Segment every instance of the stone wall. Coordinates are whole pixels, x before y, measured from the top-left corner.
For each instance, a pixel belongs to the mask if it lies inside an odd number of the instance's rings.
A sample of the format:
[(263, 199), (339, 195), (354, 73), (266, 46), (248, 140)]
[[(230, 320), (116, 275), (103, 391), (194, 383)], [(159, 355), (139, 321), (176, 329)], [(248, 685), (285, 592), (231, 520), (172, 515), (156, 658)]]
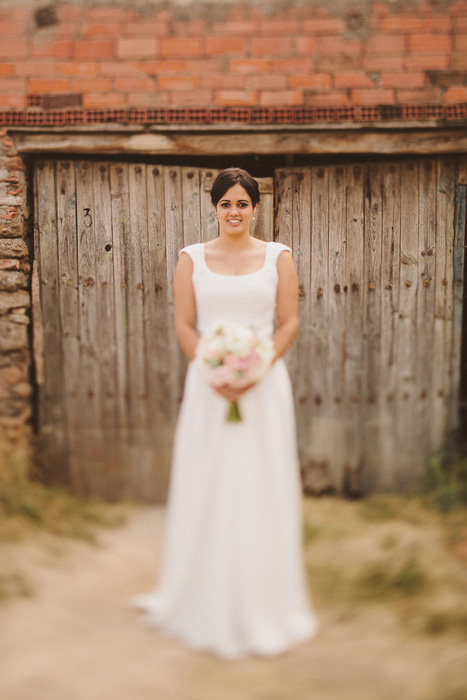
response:
[(24, 163), (18, 155), (12, 140), (5, 131), (0, 131), (0, 433), (3, 446), (23, 456), (28, 447), (30, 429), (32, 384), (31, 379), (31, 357), (29, 336), (30, 310), (30, 251), (28, 237), (28, 216), (26, 191), (26, 175)]

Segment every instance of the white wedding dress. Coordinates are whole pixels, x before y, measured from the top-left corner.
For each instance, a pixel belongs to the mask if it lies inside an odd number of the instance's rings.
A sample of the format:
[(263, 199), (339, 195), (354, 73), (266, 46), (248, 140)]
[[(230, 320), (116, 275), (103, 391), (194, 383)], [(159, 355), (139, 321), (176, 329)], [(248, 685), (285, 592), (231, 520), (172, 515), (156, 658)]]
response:
[[(279, 358), (263, 379), (243, 396), (239, 403), (243, 421), (236, 423), (225, 422), (228, 404), (209, 384), (195, 361), (189, 364), (175, 438), (168, 502), (166, 540), (158, 588), (154, 593), (138, 596), (132, 602), (147, 614), (148, 620), (167, 632), (183, 639), (189, 645), (233, 660), (252, 654), (269, 655), (278, 654), (311, 637), (317, 628), (316, 618), (309, 606), (302, 557), (301, 493), (296, 445), (294, 409), (289, 376), (284, 361)], [(224, 275), (210, 270), (206, 265), (203, 244), (195, 244), (182, 249), (194, 260), (193, 281), (196, 299), (198, 332), (202, 334), (216, 322), (228, 320), (254, 327), (257, 334), (273, 335), (278, 274), (276, 264), (279, 254), (288, 248), (278, 243), (268, 242), (263, 267), (255, 272), (243, 275)]]

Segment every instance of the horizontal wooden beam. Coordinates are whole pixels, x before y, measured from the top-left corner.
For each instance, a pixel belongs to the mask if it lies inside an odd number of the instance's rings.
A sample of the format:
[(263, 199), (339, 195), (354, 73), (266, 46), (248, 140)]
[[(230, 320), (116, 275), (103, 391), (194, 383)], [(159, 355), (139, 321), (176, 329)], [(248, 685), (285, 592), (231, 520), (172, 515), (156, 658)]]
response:
[(210, 155), (275, 154), (384, 154), (395, 155), (457, 153), (467, 152), (467, 130), (463, 128), (342, 128), (338, 129), (322, 128), (296, 128), (259, 129), (232, 128), (228, 131), (212, 128), (206, 129), (154, 127), (144, 129), (116, 127), (111, 128), (39, 129), (14, 128), (9, 130), (20, 153), (93, 154), (134, 154), (189, 155), (206, 156)]

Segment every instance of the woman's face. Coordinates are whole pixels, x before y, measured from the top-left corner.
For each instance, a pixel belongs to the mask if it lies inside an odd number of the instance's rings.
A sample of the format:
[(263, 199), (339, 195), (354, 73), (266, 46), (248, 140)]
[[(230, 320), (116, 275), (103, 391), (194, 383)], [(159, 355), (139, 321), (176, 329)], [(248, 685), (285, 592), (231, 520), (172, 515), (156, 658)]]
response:
[(218, 202), (215, 208), (221, 231), (229, 235), (237, 236), (242, 234), (249, 233), (251, 221), (255, 210), (252, 204), (251, 198), (243, 187), (237, 183), (227, 190)]

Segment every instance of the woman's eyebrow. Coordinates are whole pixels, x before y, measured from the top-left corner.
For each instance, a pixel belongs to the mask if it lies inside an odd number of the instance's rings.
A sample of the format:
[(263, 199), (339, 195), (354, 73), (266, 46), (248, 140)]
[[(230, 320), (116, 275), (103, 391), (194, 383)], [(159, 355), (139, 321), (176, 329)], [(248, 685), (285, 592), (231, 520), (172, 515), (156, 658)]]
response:
[[(248, 200), (244, 199), (240, 199), (236, 201), (239, 202), (244, 202), (248, 203)], [(224, 199), (219, 200), (222, 202), (229, 202), (232, 200)]]

